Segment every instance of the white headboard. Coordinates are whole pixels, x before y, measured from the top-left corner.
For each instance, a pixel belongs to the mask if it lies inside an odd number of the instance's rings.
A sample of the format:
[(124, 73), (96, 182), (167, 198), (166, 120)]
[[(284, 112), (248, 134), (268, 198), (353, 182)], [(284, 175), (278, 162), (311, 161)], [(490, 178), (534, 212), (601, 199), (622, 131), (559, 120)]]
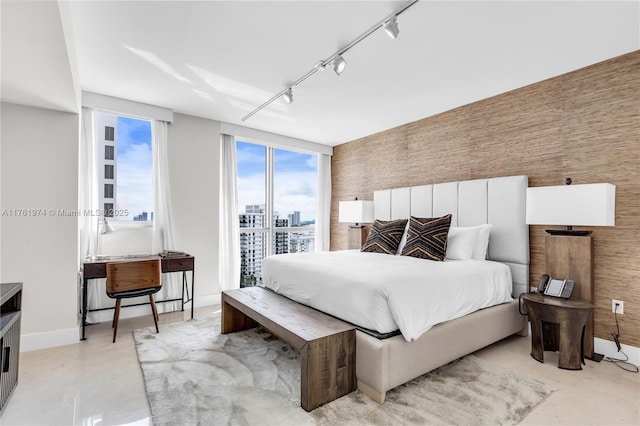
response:
[(418, 217), (437, 217), (452, 213), (451, 226), (472, 226), (488, 223), (492, 224), (488, 253), (488, 259), (508, 264), (511, 268), (514, 284), (513, 293), (514, 297), (528, 291), (529, 267), (529, 229), (525, 222), (526, 190), (528, 183), (527, 176), (502, 177), (435, 184), (374, 191), (374, 213), (376, 219), (389, 220), (408, 218), (412, 215)]

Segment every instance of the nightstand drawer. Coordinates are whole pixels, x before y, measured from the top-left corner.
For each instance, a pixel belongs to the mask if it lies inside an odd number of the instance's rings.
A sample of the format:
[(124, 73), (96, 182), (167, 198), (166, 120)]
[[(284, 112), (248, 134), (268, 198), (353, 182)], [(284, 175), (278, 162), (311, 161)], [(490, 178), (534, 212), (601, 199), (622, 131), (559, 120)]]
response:
[(174, 259), (164, 258), (162, 261), (162, 272), (168, 272), (189, 271), (194, 269), (194, 260), (193, 256), (188, 258), (182, 258)]

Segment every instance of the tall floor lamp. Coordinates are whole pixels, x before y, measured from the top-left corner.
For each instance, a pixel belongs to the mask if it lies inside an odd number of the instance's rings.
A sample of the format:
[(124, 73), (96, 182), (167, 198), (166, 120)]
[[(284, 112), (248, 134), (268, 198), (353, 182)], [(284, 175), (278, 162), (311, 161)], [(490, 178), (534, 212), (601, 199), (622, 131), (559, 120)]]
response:
[[(566, 185), (542, 187), (527, 188), (526, 223), (534, 225), (565, 225), (564, 229), (546, 229), (548, 234), (545, 238), (545, 253), (546, 273), (553, 277), (573, 280), (575, 285), (572, 297), (594, 303), (593, 266), (593, 240), (591, 230), (573, 229), (573, 226), (615, 226), (615, 185), (604, 183), (571, 185), (571, 179), (567, 178)], [(584, 357), (600, 362), (603, 356), (594, 352), (594, 326), (593, 313), (591, 313), (585, 328), (584, 339)]]
[(360, 249), (366, 238), (366, 231), (363, 223), (372, 223), (374, 219), (374, 214), (373, 201), (365, 200), (359, 200), (357, 199), (350, 201), (339, 201), (339, 222), (353, 223), (349, 226), (348, 235), (348, 249)]

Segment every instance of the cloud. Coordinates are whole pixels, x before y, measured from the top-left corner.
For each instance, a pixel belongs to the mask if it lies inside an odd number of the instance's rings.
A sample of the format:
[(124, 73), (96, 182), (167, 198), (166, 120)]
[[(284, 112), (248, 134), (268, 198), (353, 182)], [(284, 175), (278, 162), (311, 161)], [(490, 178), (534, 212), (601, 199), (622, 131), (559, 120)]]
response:
[[(301, 211), (301, 220), (315, 220), (317, 185), (315, 172), (288, 172), (276, 173), (274, 180), (274, 211), (278, 212), (284, 218), (295, 211)], [(237, 182), (238, 188), (238, 213), (244, 213), (246, 205), (259, 204), (265, 204), (265, 181), (263, 175), (254, 174), (247, 176), (238, 176)]]
[(151, 125), (149, 121), (133, 119), (125, 117), (118, 117), (118, 132), (116, 173), (117, 195), (118, 199), (126, 200), (127, 206), (117, 206), (117, 208), (128, 208), (130, 214), (127, 220), (144, 211), (151, 212), (153, 208), (152, 181), (152, 157), (151, 134)]
[[(302, 221), (315, 219), (317, 184), (317, 157), (314, 155), (279, 149), (274, 149), (274, 211), (284, 218), (295, 211), (300, 211)], [(237, 147), (238, 176), (237, 180), (238, 190), (238, 213), (244, 212), (246, 205), (265, 204), (266, 147), (239, 141)]]

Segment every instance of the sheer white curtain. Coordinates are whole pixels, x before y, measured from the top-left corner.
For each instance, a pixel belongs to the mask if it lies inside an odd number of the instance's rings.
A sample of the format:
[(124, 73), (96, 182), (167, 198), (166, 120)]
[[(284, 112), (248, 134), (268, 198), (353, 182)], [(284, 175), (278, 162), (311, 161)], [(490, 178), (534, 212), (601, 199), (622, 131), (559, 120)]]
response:
[[(152, 130), (153, 168), (153, 191), (154, 207), (152, 253), (158, 253), (164, 250), (175, 250), (175, 247), (171, 216), (171, 197), (168, 158), (168, 123), (160, 120), (153, 120)], [(164, 274), (162, 290), (157, 294), (156, 299), (162, 300), (180, 298), (182, 290), (181, 272), (180, 273)], [(164, 312), (174, 310), (181, 309), (180, 302), (158, 304), (159, 310)]]
[(326, 251), (330, 249), (330, 220), (331, 198), (331, 156), (326, 154), (317, 154), (317, 202), (316, 213), (315, 236), (314, 240), (315, 251)]
[[(86, 212), (95, 211), (99, 208), (98, 179), (97, 161), (95, 135), (95, 111), (89, 108), (83, 107), (81, 115), (81, 134), (79, 152), (80, 157), (79, 168), (79, 196), (78, 207), (80, 212), (79, 219), (79, 265), (81, 265), (86, 257), (97, 254), (98, 215), (90, 214)], [(89, 308), (99, 307), (101, 302), (101, 296), (105, 291), (104, 278), (91, 283), (88, 287), (88, 295), (87, 299)], [(94, 319), (88, 316), (88, 322)], [(81, 275), (79, 277), (80, 283), (82, 283)]]
[(220, 291), (236, 288), (239, 288), (240, 280), (240, 249), (239, 245), (240, 233), (237, 206), (238, 199), (237, 190), (237, 180), (236, 143), (234, 135), (221, 134), (221, 164), (220, 187), (219, 248), (219, 281)]

